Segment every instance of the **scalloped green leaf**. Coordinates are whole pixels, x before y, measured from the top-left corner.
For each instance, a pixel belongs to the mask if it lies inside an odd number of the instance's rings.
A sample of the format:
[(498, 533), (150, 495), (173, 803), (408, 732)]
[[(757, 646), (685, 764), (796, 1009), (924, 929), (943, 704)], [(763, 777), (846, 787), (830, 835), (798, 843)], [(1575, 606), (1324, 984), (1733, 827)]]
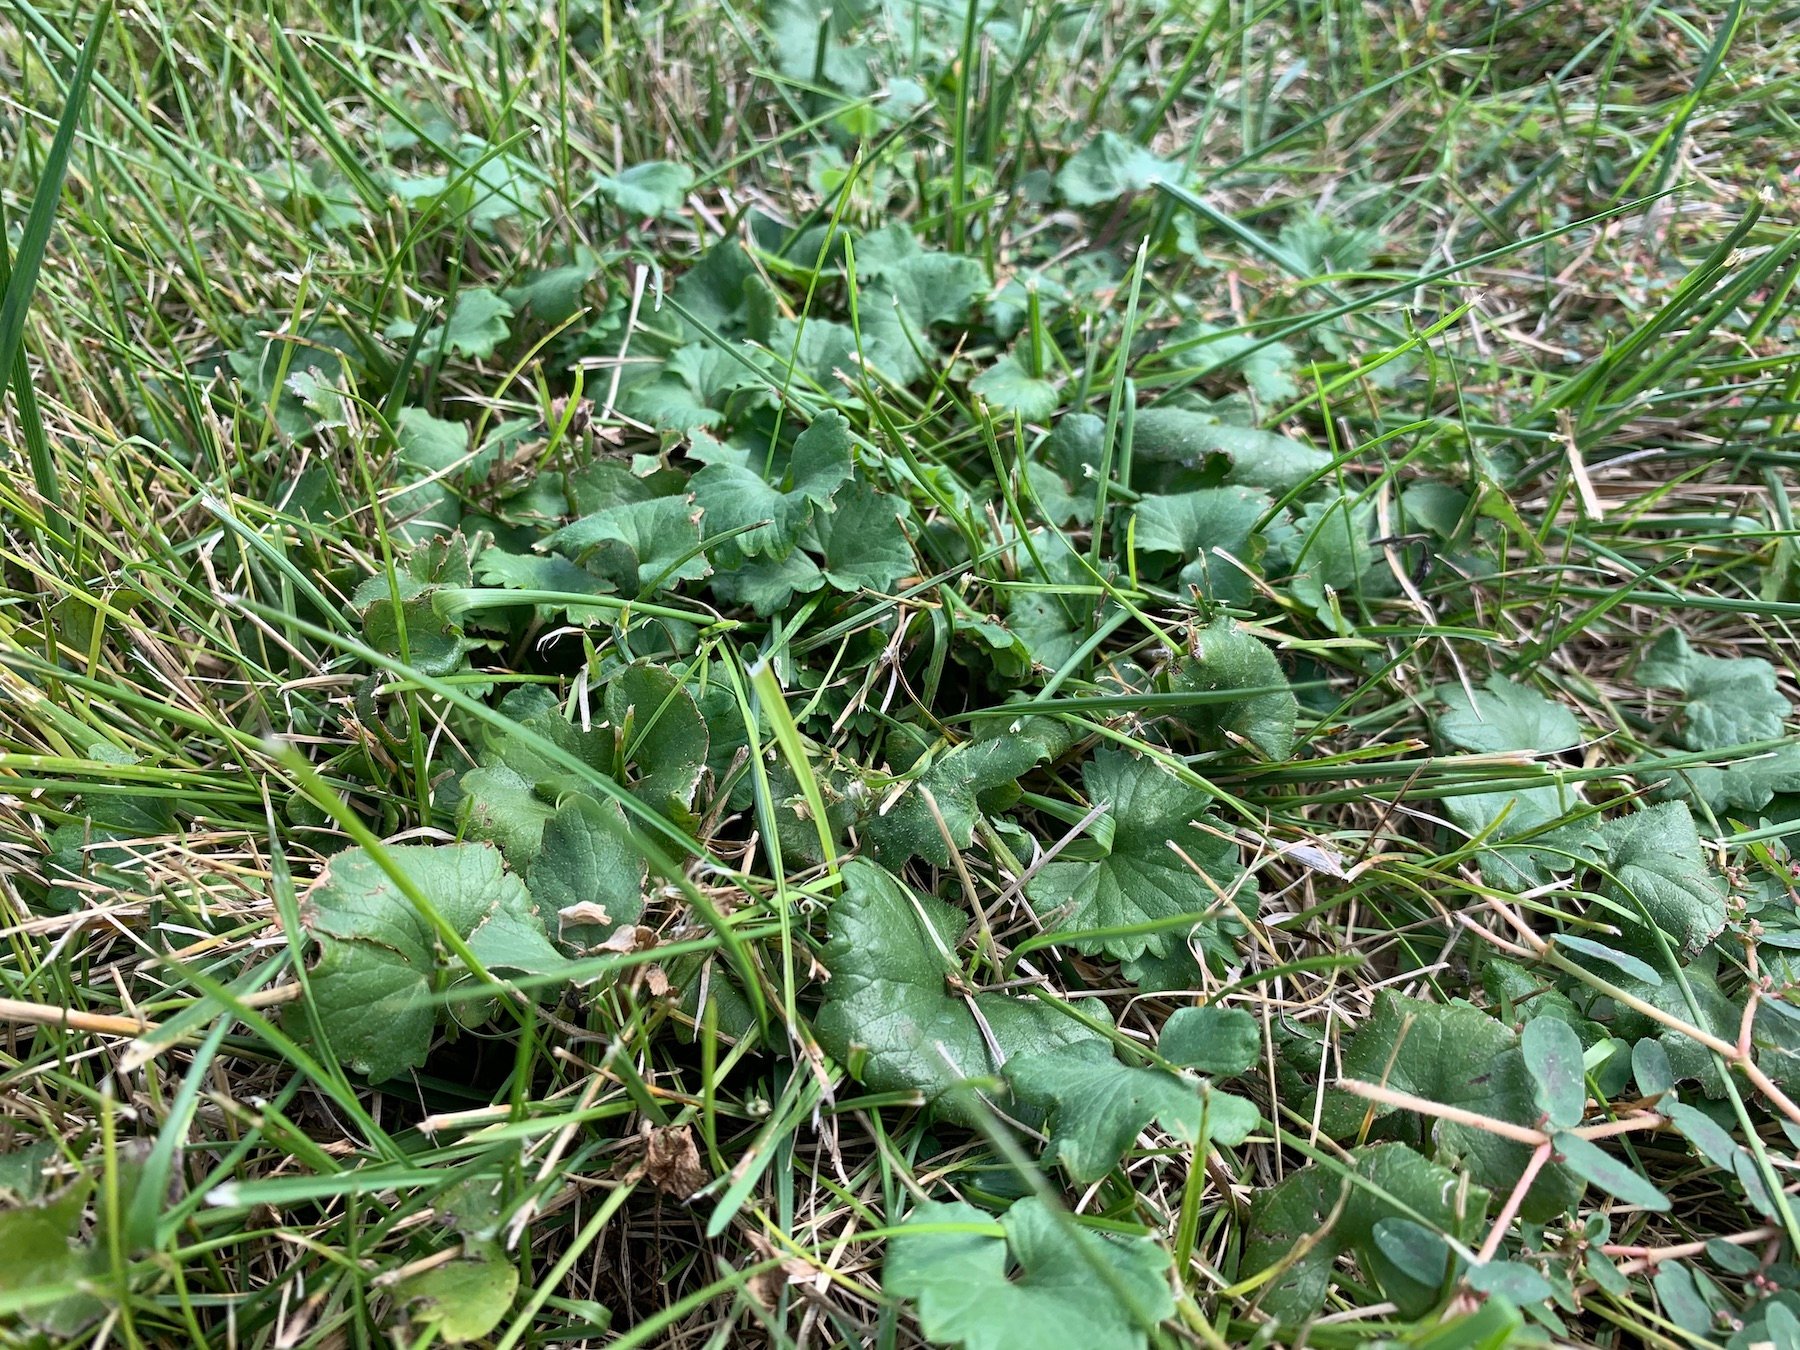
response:
[(1272, 649), (1229, 619), (1222, 619), (1194, 633), (1190, 654), (1174, 662), (1163, 681), (1168, 693), (1210, 695), (1246, 690), (1244, 696), (1224, 701), (1197, 701), (1173, 714), (1182, 723), (1197, 734), (1205, 748), (1216, 750), (1240, 749), (1246, 743), (1271, 760), (1285, 759), (1293, 752), (1299, 703), (1288, 685), (1287, 677)]
[(820, 957), (830, 977), (815, 1025), (821, 1045), (859, 1081), (874, 1091), (917, 1091), (948, 1120), (971, 1125), (977, 1108), (957, 1090), (968, 1079), (995, 1079), (1006, 1060), (1095, 1039), (1094, 1031), (1036, 998), (989, 992), (960, 993), (961, 967), (953, 957), (968, 917), (933, 896), (916, 894), (884, 869), (858, 859), (842, 868), (843, 891), (830, 907), (826, 943)]
[(1179, 165), (1158, 157), (1146, 148), (1112, 131), (1103, 131), (1068, 159), (1056, 175), (1055, 184), (1059, 195), (1070, 205), (1081, 207), (1103, 205), (1148, 189), (1160, 182), (1178, 182), (1181, 175)]
[(657, 585), (666, 586), (706, 577), (711, 569), (701, 550), (700, 508), (689, 497), (669, 496), (611, 506), (581, 518), (541, 539), (536, 548), (555, 550), (590, 567), (630, 595)]
[(1153, 1121), (1200, 1156), (1211, 1143), (1230, 1147), (1242, 1143), (1260, 1120), (1253, 1104), (1199, 1081), (1154, 1068), (1131, 1067), (1118, 1062), (1108, 1044), (1094, 1040), (1048, 1054), (1012, 1059), (1006, 1066), (1007, 1076), (1020, 1099), (1046, 1110), (1051, 1128), (1050, 1151), (1073, 1179), (1084, 1184), (1099, 1180), (1114, 1168)]
[[(425, 1063), (441, 1006), (434, 994), (467, 973), (439, 941), (436, 929), (367, 850), (357, 847), (335, 855), (302, 904), (300, 917), (315, 950), (309, 981), (313, 1006), (335, 1053), (350, 1067), (379, 1083)], [(550, 943), (526, 885), (503, 867), (500, 851), (483, 843), (391, 846), (384, 852), (492, 973), (554, 974), (567, 963)], [(289, 1027), (303, 1032), (304, 1020), (290, 1014)]]
[(1083, 768), (1083, 782), (1090, 801), (1107, 806), (1112, 826), (1111, 844), (1103, 856), (1087, 861), (1054, 861), (1042, 867), (1026, 891), (1033, 909), (1062, 932), (1075, 950), (1123, 959), (1166, 954), (1184, 935), (1179, 925), (1143, 932), (1152, 921), (1184, 919), (1210, 930), (1217, 945), (1229, 951), (1231, 934), (1242, 929), (1237, 914), (1254, 912), (1257, 896), (1237, 859), (1233, 843), (1193, 822), (1209, 819), (1209, 799), (1151, 759), (1106, 746)]
[(1579, 746), (1583, 737), (1571, 711), (1532, 688), (1494, 675), (1483, 688), (1471, 692), (1458, 685), (1445, 685), (1437, 691), (1446, 708), (1433, 719), (1433, 728), (1439, 740), (1449, 746), (1478, 753), (1495, 753), (1517, 750), (1553, 753)]
[(1718, 658), (1695, 652), (1682, 630), (1671, 628), (1660, 635), (1635, 670), (1638, 680), (1648, 686), (1674, 689), (1685, 695), (1678, 722), (1681, 745), (1690, 750), (1703, 751), (1780, 737), (1792, 708), (1777, 687), (1775, 668), (1762, 658)]
[(930, 1340), (971, 1350), (1038, 1350), (1046, 1346), (1080, 1346), (1084, 1350), (1144, 1350), (1150, 1331), (1176, 1311), (1168, 1280), (1169, 1255), (1149, 1239), (1097, 1235), (1051, 1212), (1041, 1199), (1021, 1199), (998, 1220), (966, 1203), (920, 1202), (890, 1240), (881, 1278), (885, 1294), (915, 1302), (921, 1327)]
[[(1436, 1005), (1383, 990), (1370, 1017), (1359, 1027), (1342, 1052), (1343, 1077), (1380, 1085), (1497, 1120), (1534, 1128), (1540, 1115), (1533, 1080), (1513, 1030), (1466, 1002)], [(1458, 1122), (1420, 1116), (1375, 1103), (1369, 1109), (1405, 1129), (1405, 1140), (1450, 1160), (1461, 1159), (1477, 1182), (1498, 1192), (1510, 1191), (1521, 1175), (1532, 1150), (1525, 1144)], [(1520, 1211), (1530, 1220), (1542, 1222), (1560, 1213), (1581, 1196), (1581, 1182), (1565, 1169), (1552, 1165), (1541, 1170)]]
[(616, 175), (600, 174), (595, 181), (596, 189), (628, 216), (642, 217), (679, 218), (688, 193), (694, 185), (694, 173), (688, 166), (668, 161), (656, 160), (629, 166)]

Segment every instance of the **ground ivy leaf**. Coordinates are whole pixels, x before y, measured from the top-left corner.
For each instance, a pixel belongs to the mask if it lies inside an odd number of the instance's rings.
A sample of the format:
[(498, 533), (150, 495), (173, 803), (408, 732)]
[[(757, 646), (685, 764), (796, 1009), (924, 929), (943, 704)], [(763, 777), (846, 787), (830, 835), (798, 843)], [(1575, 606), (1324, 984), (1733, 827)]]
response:
[(766, 379), (734, 352), (709, 341), (689, 344), (671, 353), (657, 377), (629, 385), (621, 402), (627, 409), (662, 430), (689, 431), (723, 422), (728, 412), (747, 410), (771, 401)]
[[(1089, 1350), (1142, 1350), (1154, 1325), (1175, 1313), (1168, 1282), (1169, 1255), (1148, 1238), (1100, 1237), (1051, 1212), (1042, 1200), (1034, 1197), (1017, 1202), (999, 1221), (1003, 1236), (992, 1234), (994, 1218), (966, 1203), (920, 1202), (890, 1240), (881, 1278), (885, 1294), (916, 1301), (921, 1329), (929, 1340), (973, 1350), (1031, 1350), (1060, 1343)], [(1112, 1278), (1103, 1280), (1094, 1268), (1103, 1263)], [(977, 1231), (955, 1231), (953, 1225), (969, 1225)]]
[[(522, 728), (529, 730), (610, 777), (617, 768), (615, 736), (604, 726), (577, 727), (571, 723), (555, 694), (541, 686), (526, 686), (510, 690), (502, 699), (498, 710)], [(505, 766), (552, 799), (567, 790), (586, 790), (584, 785), (561, 764), (553, 762), (506, 729), (487, 730), (480, 759), (485, 767)]]
[(678, 319), (682, 331), (696, 341), (706, 341), (706, 330), (727, 337), (743, 334), (748, 320), (752, 292), (764, 286), (755, 264), (736, 239), (725, 239), (714, 245), (674, 283), (673, 294), (683, 310), (694, 319), (692, 324), (685, 318)]
[[(1743, 1005), (1720, 990), (1718, 978), (1719, 951), (1715, 945), (1683, 960), (1681, 978), (1664, 974), (1645, 981), (1641, 962), (1619, 960), (1623, 953), (1598, 954), (1596, 944), (1578, 947), (1567, 935), (1557, 935), (1557, 944), (1595, 957), (1615, 967), (1602, 975), (1637, 999), (1730, 1043), (1739, 1035)], [(1676, 1081), (1697, 1080), (1709, 1096), (1722, 1095), (1724, 1089), (1718, 1064), (1711, 1051), (1689, 1037), (1633, 1010), (1618, 1006), (1597, 1017), (1613, 1035), (1629, 1040), (1653, 1035), (1660, 1040)]]
[(399, 457), (407, 467), (425, 473), (436, 473), (474, 466), (468, 454), (469, 430), (465, 424), (437, 417), (421, 407), (403, 407), (397, 415), (394, 431)]
[(1108, 1043), (1095, 1041), (1045, 1054), (1009, 1060), (1005, 1070), (1018, 1097), (1047, 1111), (1052, 1132), (1050, 1148), (1072, 1179), (1084, 1183), (1097, 1181), (1113, 1169), (1153, 1120), (1198, 1154), (1211, 1142), (1231, 1146), (1242, 1143), (1260, 1120), (1256, 1108), (1244, 1100), (1159, 1069), (1131, 1067), (1118, 1062)]
[(778, 563), (793, 551), (800, 533), (813, 515), (814, 503), (802, 493), (783, 491), (749, 468), (717, 462), (704, 467), (690, 480), (696, 502), (704, 512), (704, 533), (710, 536), (732, 534), (730, 540), (714, 547), (727, 559), (765, 556)]
[(1660, 797), (1682, 792), (1720, 815), (1733, 811), (1762, 810), (1779, 794), (1800, 792), (1800, 745), (1790, 744), (1766, 753), (1735, 759), (1721, 766), (1702, 765), (1670, 770), (1654, 769), (1641, 771), (1645, 780), (1657, 784)]
[(1168, 556), (1180, 561), (1179, 583), (1196, 589), (1207, 598), (1233, 602), (1248, 601), (1252, 589), (1244, 569), (1214, 555), (1215, 549), (1254, 569), (1263, 548), (1255, 527), (1273, 504), (1266, 495), (1236, 486), (1143, 497), (1136, 510), (1135, 546), (1141, 554)]
[[(641, 914), (648, 866), (632, 843), (623, 810), (616, 802), (599, 800), (584, 794), (573, 794), (563, 802), (542, 829), (540, 850), (529, 866), (527, 878), (533, 897), (547, 916), (556, 915), (556, 935), (578, 946), (601, 942), (621, 925), (635, 923)], [(565, 914), (579, 906), (599, 906), (607, 914), (604, 923), (589, 911)]]
[(1553, 1127), (1568, 1128), (1578, 1125), (1585, 1112), (1587, 1093), (1581, 1040), (1568, 1023), (1556, 1017), (1540, 1016), (1528, 1021), (1520, 1034), (1520, 1050), (1532, 1081), (1534, 1101)]
[(980, 260), (974, 256), (937, 251), (925, 251), (903, 260), (886, 274), (884, 282), (906, 316), (921, 328), (939, 324), (959, 324), (964, 321), (974, 300), (988, 290), (988, 277)]
[(1720, 659), (1694, 652), (1681, 630), (1671, 628), (1659, 637), (1636, 669), (1637, 678), (1645, 685), (1680, 690), (1686, 697), (1680, 717), (1681, 744), (1690, 751), (1712, 750), (1749, 742), (1780, 738), (1791, 706), (1777, 689), (1774, 666), (1760, 658)]
[(1600, 888), (1602, 894), (1617, 902), (1619, 918), (1637, 926), (1653, 924), (1688, 955), (1698, 951), (1722, 931), (1727, 917), (1725, 886), (1708, 868), (1693, 817), (1684, 803), (1670, 802), (1652, 806), (1604, 823), (1600, 828), (1607, 850), (1609, 875)]
[[(522, 555), (491, 547), (482, 551), (476, 563), (475, 576), (482, 584), (510, 589), (551, 591), (569, 594), (602, 596), (617, 593), (611, 580), (560, 556)], [(538, 604), (533, 608), (543, 614), (563, 613), (572, 625), (603, 623), (616, 614), (616, 609), (584, 605), (571, 600), (552, 604)]]
[(962, 322), (975, 298), (988, 290), (988, 276), (980, 260), (969, 255), (924, 249), (906, 225), (896, 222), (865, 235), (856, 246), (856, 275), (862, 284), (878, 283), (898, 301), (915, 327), (921, 330), (934, 324)]
[(745, 557), (766, 556), (778, 562), (793, 552), (803, 527), (812, 519), (815, 508), (828, 508), (835, 491), (852, 476), (853, 462), (847, 422), (839, 412), (829, 410), (797, 437), (782, 485), (772, 484), (749, 465), (721, 460), (706, 464), (690, 481), (697, 502), (705, 510), (704, 531), (710, 536), (741, 530), (723, 547)]
[(1025, 476), (1028, 481), (1027, 501), (1034, 499), (1042, 517), (1055, 526), (1091, 523), (1095, 501), (1094, 495), (1082, 483), (1072, 487), (1053, 466), (1032, 459), (1025, 464)]
[(406, 661), (414, 669), (427, 676), (443, 676), (459, 670), (467, 653), (482, 644), (465, 638), (461, 624), (436, 608), (437, 587), (408, 576), (397, 576), (392, 585), (384, 574), (367, 578), (352, 595), (352, 605), (361, 612), (364, 637), (373, 648)]
[[(1468, 1003), (1432, 1004), (1384, 991), (1377, 998), (1373, 1012), (1347, 1043), (1342, 1056), (1343, 1077), (1385, 1086), (1439, 1103), (1523, 1126), (1535, 1126), (1539, 1113), (1531, 1077), (1513, 1030)], [(1495, 1190), (1510, 1190), (1522, 1172), (1531, 1151), (1527, 1145), (1470, 1126), (1406, 1114), (1394, 1121), (1407, 1125), (1408, 1141), (1424, 1146), (1434, 1140), (1440, 1152), (1464, 1161), (1476, 1181)], [(1580, 1196), (1580, 1181), (1565, 1170), (1551, 1165), (1540, 1172), (1521, 1209), (1528, 1219), (1540, 1222), (1560, 1213)], [(1374, 1107), (1378, 1116), (1391, 1116), (1395, 1108)]]
[[(433, 993), (458, 974), (453, 958), (441, 948), (435, 931), (367, 850), (354, 847), (334, 856), (302, 905), (302, 920), (318, 952), (309, 977), (313, 1004), (336, 1053), (355, 1070), (378, 1082), (424, 1064), (438, 1012)], [(500, 851), (481, 843), (391, 846), (385, 851), (458, 935), (489, 950), (497, 973), (541, 973), (561, 965), (523, 882), (503, 869)]]
[(1460, 685), (1445, 685), (1436, 692), (1447, 707), (1433, 719), (1433, 728), (1440, 742), (1479, 754), (1521, 750), (1555, 753), (1580, 745), (1581, 732), (1572, 712), (1530, 687), (1496, 676), (1472, 695)]
[(1333, 463), (1331, 455), (1270, 431), (1221, 423), (1206, 414), (1185, 409), (1156, 407), (1137, 409), (1133, 427), (1133, 455), (1146, 461), (1202, 469), (1211, 457), (1222, 454), (1230, 461), (1226, 482), (1281, 495), (1322, 474)]
[[(1042, 868), (1028, 888), (1028, 899), (1040, 916), (1057, 916), (1057, 928), (1064, 931), (1127, 929), (1159, 919), (1188, 918), (1196, 925), (1208, 918), (1219, 928), (1237, 929), (1237, 914), (1254, 911), (1256, 898), (1230, 842), (1191, 823), (1207, 816), (1208, 797), (1150, 759), (1107, 746), (1084, 767), (1083, 782), (1090, 801), (1105, 804), (1114, 827), (1109, 853), (1093, 861), (1053, 861)], [(1146, 953), (1165, 955), (1182, 934), (1167, 930), (1152, 932), (1105, 932), (1069, 940), (1077, 950), (1128, 960)], [(1195, 866), (1176, 853), (1178, 847)]]
[(1215, 694), (1239, 689), (1263, 691), (1225, 702), (1198, 702), (1175, 713), (1179, 721), (1197, 734), (1205, 748), (1213, 750), (1237, 749), (1245, 741), (1271, 760), (1286, 759), (1293, 751), (1299, 704), (1272, 649), (1245, 631), (1234, 620), (1221, 619), (1194, 634), (1190, 656), (1176, 660), (1164, 678), (1168, 692), (1184, 694)]
[(489, 143), (475, 136), (463, 136), (457, 151), (457, 160), (470, 167), (473, 204), (467, 212), (471, 225), (484, 232), (491, 232), (493, 225), (522, 216), (533, 217), (541, 214), (543, 177), (540, 171), (526, 160), (507, 152), (495, 153)]
[(659, 470), (647, 477), (636, 474), (626, 464), (606, 459), (596, 459), (564, 474), (565, 496), (578, 516), (587, 516), (612, 507), (651, 500), (660, 496), (679, 495), (679, 489), (687, 480), (676, 470)]
[(1060, 753), (1067, 742), (1058, 725), (1045, 719), (1029, 719), (1006, 733), (986, 736), (951, 748), (929, 764), (884, 811), (870, 817), (863, 829), (884, 863), (896, 866), (917, 855), (940, 867), (951, 866), (949, 847), (924, 796), (929, 792), (957, 850), (967, 849), (972, 841), (975, 823), (984, 810), (1002, 810), (1017, 801), (1017, 780), (1036, 765)]
[(632, 767), (631, 787), (642, 800), (662, 813), (679, 817), (690, 809), (705, 767), (710, 740), (706, 722), (689, 691), (669, 670), (642, 661), (625, 667), (607, 682), (603, 702), (607, 722), (622, 742), (622, 760)]
[(1293, 348), (1282, 342), (1269, 342), (1265, 335), (1258, 333), (1233, 332), (1217, 325), (1196, 321), (1184, 325), (1178, 330), (1180, 341), (1204, 339), (1192, 352), (1195, 367), (1207, 361), (1207, 372), (1234, 365), (1258, 399), (1267, 404), (1283, 404), (1298, 397), (1300, 390), (1294, 372), (1300, 363)]
[(628, 216), (678, 219), (686, 198), (694, 183), (693, 171), (685, 165), (667, 161), (651, 161), (627, 167), (615, 176), (601, 174), (596, 179), (596, 189)]
[[(98, 1245), (79, 1244), (76, 1240), (93, 1184), (83, 1175), (48, 1202), (12, 1206), (0, 1211), (0, 1299), (50, 1287), (70, 1285), (84, 1279), (101, 1280), (110, 1262)], [(92, 1294), (78, 1292), (50, 1303), (27, 1302), (14, 1314), (25, 1323), (56, 1339), (55, 1344), (71, 1344), (81, 1331), (105, 1313), (107, 1306)]]
[(1470, 838), (1485, 837), (1477, 857), (1489, 884), (1522, 891), (1547, 883), (1552, 877), (1595, 864), (1606, 855), (1598, 818), (1590, 814), (1562, 825), (1553, 823), (1586, 807), (1573, 790), (1559, 783), (1538, 787), (1444, 797), (1442, 804), (1449, 819)]
[(964, 665), (989, 668), (1003, 681), (1010, 683), (1023, 682), (1033, 667), (1031, 647), (1005, 624), (972, 611), (958, 608), (951, 615), (952, 655)]
[(1377, 1189), (1358, 1186), (1316, 1163), (1295, 1171), (1273, 1187), (1258, 1191), (1252, 1199), (1249, 1232), (1238, 1268), (1244, 1277), (1265, 1270), (1301, 1252), (1267, 1287), (1261, 1298), (1262, 1310), (1284, 1319), (1305, 1319), (1324, 1305), (1338, 1256), (1353, 1253), (1366, 1274), (1381, 1282), (1383, 1293), (1401, 1306), (1402, 1316), (1419, 1317), (1437, 1303), (1438, 1291), (1400, 1270), (1377, 1247), (1374, 1230), (1383, 1220), (1406, 1217), (1395, 1201), (1462, 1241), (1478, 1240), (1490, 1197), (1482, 1186), (1465, 1187), (1456, 1175), (1402, 1144), (1391, 1143), (1355, 1150), (1355, 1172)]
[(519, 1283), (518, 1266), (493, 1244), (465, 1244), (463, 1257), (419, 1271), (399, 1281), (392, 1291), (416, 1325), (434, 1327), (438, 1341), (460, 1345), (484, 1338), (497, 1327), (512, 1305)]
[(698, 580), (708, 575), (709, 565), (701, 552), (700, 511), (689, 497), (671, 496), (613, 506), (583, 517), (547, 536), (536, 545), (587, 562), (626, 592), (634, 594), (657, 583), (670, 587), (683, 580)]
[(632, 416), (661, 432), (687, 433), (720, 425), (726, 419), (723, 410), (712, 406), (684, 380), (672, 374), (660, 375), (628, 385), (621, 398), (621, 406)]
[(473, 839), (495, 843), (514, 868), (526, 869), (539, 852), (544, 828), (556, 809), (536, 792), (536, 784), (505, 763), (497, 763), (474, 768), (463, 774), (459, 782), (463, 795), (458, 808), (459, 826)]
[(578, 261), (562, 266), (528, 271), (502, 293), (515, 310), (515, 317), (525, 316), (541, 327), (552, 328), (572, 318), (582, 310), (588, 286), (600, 272), (600, 264), (595, 255), (584, 247), (578, 247), (574, 253)]
[[(447, 352), (478, 360), (490, 359), (498, 346), (511, 335), (507, 321), (514, 313), (512, 306), (496, 292), (486, 287), (467, 287), (458, 291), (450, 302), (448, 319), (425, 344), (428, 351), (439, 357)], [(409, 341), (417, 331), (417, 321), (402, 319), (390, 323), (384, 331), (385, 336), (397, 342)]]
[(1263, 1046), (1260, 1027), (1255, 1017), (1244, 1009), (1207, 1005), (1177, 1009), (1165, 1022), (1158, 1043), (1158, 1053), (1170, 1062), (1218, 1077), (1232, 1077), (1248, 1072), (1255, 1064)]
[(1159, 158), (1144, 147), (1114, 132), (1104, 131), (1068, 159), (1057, 173), (1055, 183), (1058, 193), (1068, 204), (1079, 207), (1102, 205), (1150, 188), (1159, 182), (1178, 182), (1180, 177), (1179, 165)]
[(815, 593), (825, 585), (825, 577), (811, 557), (799, 550), (778, 561), (767, 558), (754, 559), (735, 567), (721, 567), (714, 572), (708, 584), (712, 592), (727, 603), (751, 606), (758, 615), (771, 615), (784, 608), (798, 595)]
[(536, 907), (528, 902), (524, 905), (498, 904), (466, 935), (471, 954), (489, 971), (529, 975), (554, 975), (568, 963), (547, 938), (545, 924)]
[(968, 1125), (975, 1119), (974, 1109), (952, 1090), (968, 1078), (991, 1078), (1002, 1067), (995, 1050), (1009, 1060), (1095, 1038), (1088, 1028), (1036, 999), (997, 993), (953, 994), (949, 981), (961, 982), (960, 966), (950, 955), (958, 949), (967, 916), (934, 897), (914, 894), (887, 871), (858, 859), (842, 868), (844, 888), (829, 910), (828, 939), (820, 958), (831, 976), (816, 1024), (820, 1043), (861, 1082), (874, 1091), (919, 1091), (949, 1120)]
[(1013, 413), (1029, 422), (1044, 422), (1054, 414), (1060, 402), (1060, 396), (1052, 382), (1031, 375), (1013, 355), (1005, 355), (969, 382), (969, 390), (1001, 411)]
[(1080, 608), (1051, 591), (1018, 591), (1013, 594), (1007, 609), (1007, 626), (1028, 648), (1033, 668), (1050, 671), (1058, 670), (1073, 657), (1089, 634), (1072, 619), (1065, 604), (1081, 613)]
[(1378, 558), (1372, 539), (1376, 511), (1372, 501), (1357, 502), (1346, 495), (1309, 506), (1296, 522), (1303, 542), (1289, 584), (1294, 598), (1312, 607), (1324, 624), (1332, 623), (1331, 594), (1349, 598), (1359, 595)]
[(832, 511), (815, 516), (812, 527), (824, 558), (824, 576), (838, 590), (887, 592), (917, 567), (913, 551), (900, 519), (905, 511), (905, 502), (858, 479), (839, 491)]

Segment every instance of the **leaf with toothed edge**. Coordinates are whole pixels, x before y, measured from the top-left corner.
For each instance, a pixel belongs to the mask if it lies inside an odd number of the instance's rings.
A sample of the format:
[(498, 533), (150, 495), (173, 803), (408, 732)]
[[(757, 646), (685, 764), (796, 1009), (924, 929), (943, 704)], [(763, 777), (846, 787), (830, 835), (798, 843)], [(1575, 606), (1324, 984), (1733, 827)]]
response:
[[(1242, 929), (1238, 914), (1254, 912), (1256, 900), (1230, 841), (1193, 823), (1208, 816), (1209, 799), (1153, 760), (1107, 746), (1083, 768), (1083, 781), (1090, 801), (1106, 805), (1114, 829), (1109, 850), (1095, 861), (1053, 861), (1042, 867), (1026, 892), (1039, 916), (1056, 916), (1059, 931), (1129, 929), (1159, 919), (1187, 918), (1227, 931)], [(1074, 949), (1124, 959), (1167, 952), (1180, 935), (1166, 929), (1158, 931), (1105, 933), (1068, 939)]]
[(842, 868), (843, 891), (831, 906), (821, 962), (831, 976), (816, 1023), (820, 1044), (862, 1084), (875, 1091), (917, 1091), (950, 1121), (970, 1126), (979, 1108), (956, 1090), (968, 1079), (995, 1079), (1003, 1062), (1095, 1039), (1096, 1033), (1039, 999), (992, 992), (954, 992), (961, 983), (960, 968), (950, 955), (958, 945), (967, 917), (935, 897), (916, 894), (884, 869), (858, 859)]

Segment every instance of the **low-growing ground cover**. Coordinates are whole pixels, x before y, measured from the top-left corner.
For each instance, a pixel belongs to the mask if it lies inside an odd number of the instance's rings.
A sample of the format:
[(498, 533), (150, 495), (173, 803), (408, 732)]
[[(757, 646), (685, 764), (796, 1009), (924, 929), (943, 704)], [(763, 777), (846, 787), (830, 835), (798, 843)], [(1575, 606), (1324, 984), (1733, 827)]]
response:
[(25, 1345), (1213, 1346), (1800, 1345), (1794, 1157), (1800, 1140), (1794, 620), (1800, 595), (1789, 481), (1795, 456), (1795, 15), (1757, 6), (841, 4), (218, 4), (63, 12), (11, 0), (0, 23), (6, 89), (0, 513), (0, 1341)]

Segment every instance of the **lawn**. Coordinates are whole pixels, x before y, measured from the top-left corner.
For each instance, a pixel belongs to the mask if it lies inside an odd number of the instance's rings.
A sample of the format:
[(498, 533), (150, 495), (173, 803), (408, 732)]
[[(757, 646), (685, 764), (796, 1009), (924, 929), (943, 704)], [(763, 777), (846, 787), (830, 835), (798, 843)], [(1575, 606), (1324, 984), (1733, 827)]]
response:
[(116, 6), (0, 1), (0, 1345), (126, 1347), (1229, 1347), (1800, 1346), (1799, 546), (1791, 490), (1800, 455), (1800, 10), (1773, 3), (898, 0), (540, 0), (164, 0)]

